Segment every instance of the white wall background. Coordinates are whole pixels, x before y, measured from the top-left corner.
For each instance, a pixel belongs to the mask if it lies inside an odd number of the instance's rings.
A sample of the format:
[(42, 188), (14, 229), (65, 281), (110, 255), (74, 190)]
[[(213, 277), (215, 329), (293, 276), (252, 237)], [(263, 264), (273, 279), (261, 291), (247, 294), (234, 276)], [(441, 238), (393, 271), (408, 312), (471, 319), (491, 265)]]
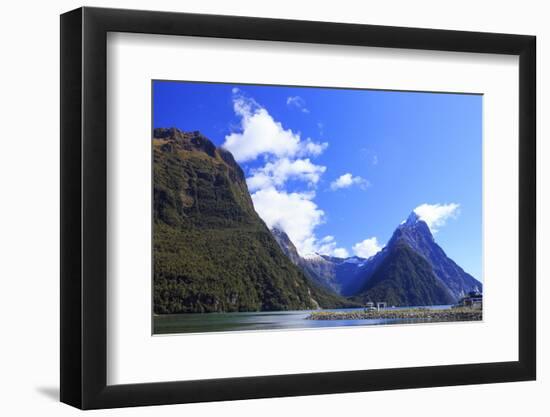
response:
[[(0, 152), (0, 287), (0, 413), (4, 415), (75, 415), (78, 411), (58, 402), (59, 290), (59, 14), (82, 5), (79, 1), (61, 0), (54, 3), (34, 1), (4, 2), (0, 19), (1, 64), (0, 115), (3, 145)], [(291, 398), (99, 411), (95, 415), (167, 416), (184, 414), (202, 416), (303, 415), (332, 416), (344, 413), (362, 415), (461, 416), (465, 413), (459, 404), (466, 402), (476, 405), (474, 415), (543, 415), (550, 410), (550, 363), (547, 356), (550, 345), (550, 303), (543, 304), (550, 285), (546, 278), (550, 271), (545, 255), (550, 249), (550, 223), (541, 213), (550, 212), (550, 165), (542, 166), (550, 157), (550, 146), (542, 139), (548, 134), (549, 124), (543, 117), (550, 94), (550, 84), (543, 73), (549, 74), (550, 33), (545, 2), (532, 0), (515, 1), (493, 0), (483, 2), (467, 0), (448, 2), (433, 0), (371, 2), (347, 0), (331, 1), (308, 1), (282, 0), (267, 2), (251, 0), (203, 0), (199, 2), (127, 0), (117, 2), (88, 0), (85, 5), (303, 19), (420, 27), (533, 34), (538, 37), (538, 200), (539, 352), (538, 381), (534, 382)]]

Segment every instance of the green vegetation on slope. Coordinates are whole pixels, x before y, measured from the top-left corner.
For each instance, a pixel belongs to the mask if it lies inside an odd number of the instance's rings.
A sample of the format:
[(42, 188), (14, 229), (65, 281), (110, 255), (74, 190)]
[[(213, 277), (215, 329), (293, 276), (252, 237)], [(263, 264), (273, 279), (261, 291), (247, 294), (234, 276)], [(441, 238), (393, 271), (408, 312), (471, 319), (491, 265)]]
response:
[(406, 244), (399, 241), (390, 251), (360, 292), (353, 299), (360, 302), (386, 302), (390, 305), (401, 306), (441, 305), (453, 303), (453, 298), (447, 290), (434, 274), (432, 268), (426, 259), (417, 253)]
[(154, 202), (154, 312), (159, 314), (194, 312), (270, 311), (339, 307), (348, 304), (344, 299), (315, 286), (305, 276), (283, 253), (267, 228), (254, 210), (242, 171), (229, 152), (216, 147), (198, 132), (182, 132), (176, 129), (155, 129), (153, 138)]

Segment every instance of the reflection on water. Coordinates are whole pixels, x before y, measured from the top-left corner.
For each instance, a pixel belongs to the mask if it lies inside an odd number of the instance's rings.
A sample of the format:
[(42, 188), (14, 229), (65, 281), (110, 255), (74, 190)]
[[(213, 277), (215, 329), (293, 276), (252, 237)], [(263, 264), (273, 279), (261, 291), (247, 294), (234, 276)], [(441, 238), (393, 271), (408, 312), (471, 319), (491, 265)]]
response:
[[(371, 319), (349, 320), (305, 320), (312, 311), (301, 311), (263, 312), (229, 313), (187, 314), (165, 315), (154, 316), (154, 334), (213, 332), (282, 329), (295, 329), (329, 327), (358, 326), (390, 324), (429, 322), (431, 320), (421, 319)], [(352, 309), (322, 310), (324, 311), (363, 311), (363, 308), (353, 308)], [(431, 306), (429, 308), (448, 308), (451, 306)]]

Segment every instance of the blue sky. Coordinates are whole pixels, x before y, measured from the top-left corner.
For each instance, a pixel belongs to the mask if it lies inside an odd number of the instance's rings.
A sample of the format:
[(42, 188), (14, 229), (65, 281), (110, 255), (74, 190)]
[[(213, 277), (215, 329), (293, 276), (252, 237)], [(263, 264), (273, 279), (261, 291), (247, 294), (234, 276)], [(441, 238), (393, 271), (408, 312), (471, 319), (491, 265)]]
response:
[(153, 127), (175, 127), (185, 130), (199, 130), (216, 144), (230, 150), (244, 169), (256, 210), (268, 225), (280, 227), (287, 232), (302, 254), (317, 252), (339, 256), (352, 255), (370, 256), (386, 244), (395, 228), (414, 210), (430, 225), (436, 240), (452, 259), (481, 281), (482, 238), (482, 96), (473, 95), (226, 84), (153, 81)]

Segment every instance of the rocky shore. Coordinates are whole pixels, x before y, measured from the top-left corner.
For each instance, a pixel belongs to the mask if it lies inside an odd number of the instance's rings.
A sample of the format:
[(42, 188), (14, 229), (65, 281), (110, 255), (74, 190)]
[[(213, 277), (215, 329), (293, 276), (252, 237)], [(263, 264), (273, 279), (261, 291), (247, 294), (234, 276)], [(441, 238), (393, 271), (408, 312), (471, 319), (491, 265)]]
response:
[(482, 313), (481, 309), (463, 308), (435, 309), (418, 308), (411, 308), (407, 309), (394, 309), (372, 310), (341, 312), (336, 312), (320, 311), (311, 313), (306, 319), (311, 320), (349, 320), (372, 319), (405, 319), (428, 321), (478, 321), (482, 319)]

